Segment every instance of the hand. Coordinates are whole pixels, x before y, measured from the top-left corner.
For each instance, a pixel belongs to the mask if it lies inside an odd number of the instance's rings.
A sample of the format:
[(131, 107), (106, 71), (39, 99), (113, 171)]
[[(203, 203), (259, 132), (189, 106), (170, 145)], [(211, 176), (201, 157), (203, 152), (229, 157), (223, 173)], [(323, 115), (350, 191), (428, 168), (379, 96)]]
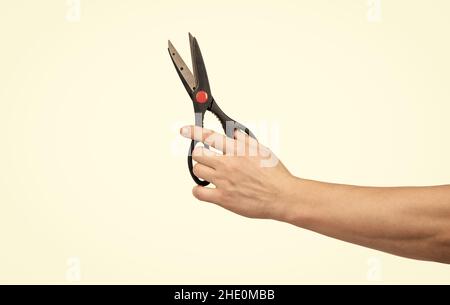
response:
[(253, 218), (269, 218), (282, 221), (332, 237), (371, 248), (411, 258), (450, 263), (450, 185), (426, 187), (366, 187), (328, 183), (303, 179), (292, 176), (270, 150), (241, 132), (236, 132), (234, 139), (199, 127), (189, 126), (180, 130), (183, 136), (205, 143), (224, 153), (219, 154), (205, 148), (199, 147), (194, 150), (193, 159), (198, 162), (194, 167), (195, 175), (214, 184), (216, 188), (196, 186), (193, 190), (194, 196), (200, 200), (211, 202), (241, 215)]
[(224, 154), (219, 154), (204, 147), (197, 146), (193, 153), (193, 159), (197, 162), (193, 168), (194, 174), (198, 177), (214, 184), (215, 188), (210, 187), (194, 186), (193, 194), (198, 200), (214, 203), (224, 208), (241, 215), (252, 218), (262, 218), (283, 219), (282, 215), (286, 210), (287, 199), (286, 197), (289, 192), (289, 186), (294, 178), (272, 152), (252, 138), (240, 131), (235, 131), (235, 140), (213, 131), (194, 126), (185, 126), (179, 132), (185, 137), (196, 140), (215, 148)]

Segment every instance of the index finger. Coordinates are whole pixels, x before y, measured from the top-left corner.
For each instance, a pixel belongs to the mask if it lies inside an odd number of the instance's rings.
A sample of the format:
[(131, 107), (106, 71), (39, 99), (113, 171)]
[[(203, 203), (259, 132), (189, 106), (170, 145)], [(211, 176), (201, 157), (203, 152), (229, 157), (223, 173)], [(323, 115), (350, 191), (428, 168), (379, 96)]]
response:
[(213, 147), (225, 153), (230, 150), (233, 151), (236, 143), (234, 139), (229, 138), (224, 135), (208, 129), (197, 126), (184, 126), (180, 131), (181, 135), (187, 138), (189, 138)]

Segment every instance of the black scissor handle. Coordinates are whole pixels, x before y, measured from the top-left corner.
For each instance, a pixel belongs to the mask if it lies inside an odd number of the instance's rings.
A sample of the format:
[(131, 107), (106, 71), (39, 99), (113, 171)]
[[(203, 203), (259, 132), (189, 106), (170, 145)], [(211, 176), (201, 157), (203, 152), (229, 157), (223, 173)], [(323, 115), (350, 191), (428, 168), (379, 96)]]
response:
[(234, 131), (239, 130), (243, 131), (245, 133), (252, 138), (256, 140), (256, 138), (254, 134), (248, 128), (242, 124), (238, 122), (234, 121), (233, 125), (234, 127), (234, 128), (227, 131), (226, 129), (225, 132), (228, 132), (227, 136), (234, 139)]
[(196, 145), (201, 142), (199, 142), (194, 140), (192, 140), (191, 143), (189, 150), (188, 157), (188, 166), (190, 174), (193, 179), (197, 184), (202, 186), (206, 186), (210, 184), (211, 183), (205, 180), (201, 180), (194, 174), (193, 169), (193, 159), (192, 157), (193, 151)]
[[(202, 186), (206, 186), (210, 184), (210, 182), (205, 180), (202, 180), (195, 175), (193, 171), (193, 159), (192, 157), (193, 151), (195, 147), (199, 142), (195, 140), (192, 140), (191, 143), (189, 150), (188, 157), (188, 166), (190, 174), (193, 179), (198, 185)], [(247, 128), (243, 125), (237, 122), (234, 122), (234, 124), (235, 128), (227, 133), (228, 138), (234, 138), (234, 130), (235, 130), (237, 129), (242, 131), (249, 135), (251, 137), (255, 139), (256, 139), (253, 133)], [(207, 149), (209, 147), (205, 144), (204, 144)], [(224, 129), (225, 133), (227, 131)]]

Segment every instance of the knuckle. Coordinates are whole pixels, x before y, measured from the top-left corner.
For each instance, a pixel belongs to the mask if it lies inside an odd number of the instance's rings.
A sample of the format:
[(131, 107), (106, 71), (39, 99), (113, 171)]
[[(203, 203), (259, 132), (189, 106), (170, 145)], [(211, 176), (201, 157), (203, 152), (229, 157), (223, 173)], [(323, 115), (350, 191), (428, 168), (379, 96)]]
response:
[(234, 178), (231, 173), (224, 174), (221, 178), (220, 184), (222, 189), (228, 192), (232, 191), (234, 189), (235, 183)]
[(193, 170), (194, 174), (198, 176), (200, 174), (201, 170), (201, 165), (198, 163), (193, 166)]
[(195, 156), (201, 156), (203, 151), (203, 148), (201, 147), (195, 147), (192, 153), (194, 157)]
[(223, 170), (226, 164), (224, 161), (224, 157), (222, 156), (212, 156), (213, 160), (215, 160), (215, 162), (216, 166), (215, 164), (216, 169), (220, 171)]
[(202, 136), (202, 138), (205, 143), (211, 141), (212, 137), (213, 138), (215, 134), (213, 131), (206, 129), (204, 129)]
[(234, 157), (231, 157), (228, 163), (227, 164), (227, 168), (230, 172), (234, 172), (240, 169), (240, 165), (236, 161)]

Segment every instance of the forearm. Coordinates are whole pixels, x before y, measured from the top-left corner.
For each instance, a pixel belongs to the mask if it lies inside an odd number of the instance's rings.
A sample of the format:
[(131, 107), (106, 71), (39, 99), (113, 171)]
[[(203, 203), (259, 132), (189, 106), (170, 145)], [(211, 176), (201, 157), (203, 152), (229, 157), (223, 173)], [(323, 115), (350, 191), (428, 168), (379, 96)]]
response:
[(342, 240), (391, 253), (411, 258), (444, 262), (450, 263), (450, 186), (389, 188), (363, 187), (325, 183), (295, 178), (285, 194), (285, 206), (280, 220), (326, 235)]

